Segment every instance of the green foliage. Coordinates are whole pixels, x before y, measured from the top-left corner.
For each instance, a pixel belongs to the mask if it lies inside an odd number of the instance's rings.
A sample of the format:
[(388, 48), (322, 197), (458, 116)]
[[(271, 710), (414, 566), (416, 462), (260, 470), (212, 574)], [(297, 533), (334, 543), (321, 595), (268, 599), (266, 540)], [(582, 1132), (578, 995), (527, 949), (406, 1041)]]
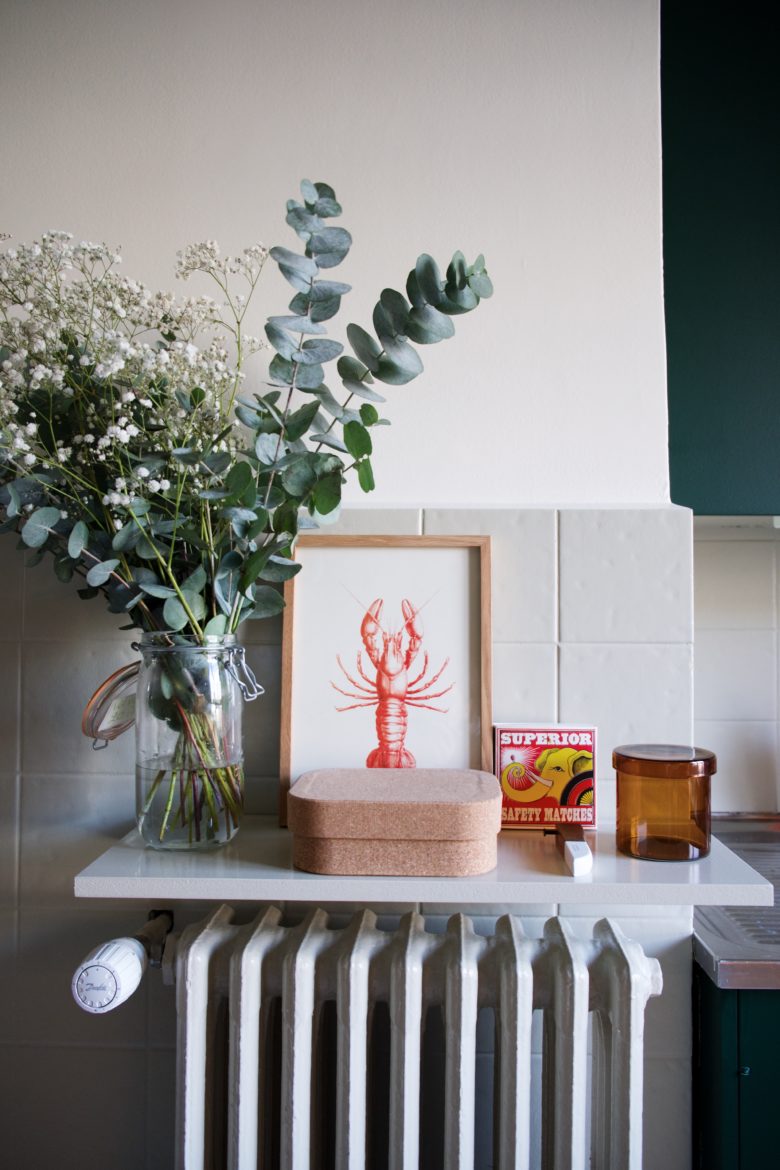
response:
[[(184, 311), (167, 306), (158, 326), (156, 359), (125, 373), (89, 346), (89, 327), (62, 330), (61, 352), (45, 355), (50, 366), (62, 365), (65, 385), (39, 386), (23, 357), (14, 358), (13, 337), (0, 332), (0, 350), (28, 380), (16, 404), (26, 431), (0, 425), (0, 503), (5, 509), (5, 528), (17, 529), (36, 560), (52, 553), (55, 573), (64, 582), (76, 574), (87, 581), (81, 597), (105, 596), (112, 612), (129, 613), (135, 625), (206, 635), (234, 632), (243, 619), (273, 616), (284, 606), (279, 586), (299, 572), (292, 554), (297, 531), (338, 509), (347, 475), (354, 473), (363, 492), (373, 491), (374, 428), (389, 425), (376, 408), (386, 400), (377, 386), (406, 386), (424, 370), (418, 348), (452, 337), (455, 317), (471, 311), (493, 291), (482, 255), (471, 265), (456, 251), (443, 276), (432, 256), (421, 255), (406, 279), (405, 292), (383, 288), (372, 314), (371, 329), (350, 322), (345, 329), (350, 351), (327, 335), (327, 322), (336, 317), (351, 286), (331, 277), (352, 248), (351, 233), (332, 223), (342, 212), (332, 187), (303, 180), (299, 200), (288, 200), (285, 220), (302, 242), (299, 251), (280, 245), (268, 253), (294, 291), (286, 313), (269, 316), (264, 331), (273, 352), (263, 392), (238, 394), (244, 357), (241, 310), (226, 289), (232, 274), (241, 271), (253, 290), (267, 253), (257, 245), (241, 261), (220, 260), (214, 244), (194, 245), (185, 255), (182, 276), (198, 270), (217, 280), (233, 319), (226, 324), (236, 343), (235, 363), (225, 379), (225, 360), (202, 348), (199, 364), (183, 357), (185, 341), (198, 335)], [(124, 417), (124, 438), (112, 438), (99, 462), (82, 446), (85, 411), (97, 432), (96, 420)], [(81, 274), (97, 296), (94, 256), (88, 255)], [(113, 277), (111, 297), (125, 296), (132, 311), (132, 290)], [(117, 337), (126, 325), (112, 321)], [(25, 452), (23, 466), (13, 447)], [(113, 302), (102, 310), (108, 321)]]

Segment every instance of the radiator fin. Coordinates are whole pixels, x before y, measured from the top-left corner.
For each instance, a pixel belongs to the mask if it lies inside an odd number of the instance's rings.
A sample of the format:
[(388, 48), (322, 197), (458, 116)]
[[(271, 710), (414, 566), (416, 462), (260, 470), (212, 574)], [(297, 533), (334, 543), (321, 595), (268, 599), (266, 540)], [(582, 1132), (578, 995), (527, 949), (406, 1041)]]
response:
[[(314, 909), (300, 924), (285, 926), (278, 908), (265, 909), (252, 924), (236, 925), (232, 909), (222, 906), (179, 938), (176, 962), (178, 1027), (177, 1170), (372, 1170), (368, 1160), (385, 1166), (382, 1125), (388, 1124), (387, 1170), (418, 1170), (427, 1116), (421, 1119), (422, 1069), (426, 1067), (426, 1020), (441, 1012), (444, 1029), (440, 1142), (425, 1140), (446, 1170), (474, 1170), (478, 1015), (495, 1018), (493, 1166), (498, 1170), (530, 1170), (537, 1115), (532, 1109), (533, 1014), (542, 1014), (541, 1150), (541, 1170), (641, 1170), (644, 1015), (648, 997), (661, 994), (661, 966), (607, 919), (596, 924), (592, 938), (580, 939), (562, 919), (551, 918), (540, 938), (526, 938), (516, 917), (499, 917), (492, 936), (477, 935), (468, 916), (454, 914), (443, 934), (427, 931), (419, 913), (405, 915), (395, 930), (380, 929), (371, 910), (355, 915), (344, 928), (332, 929), (327, 912)], [(372, 1036), (385, 1035), (389, 1027), (389, 1052), (379, 1088)], [(589, 1150), (587, 1113), (589, 1075), (592, 1100)], [(388, 1110), (371, 1134), (372, 1111)], [(593, 1021), (592, 1066), (588, 1054), (589, 1021)], [(220, 1054), (227, 1044), (230, 1053), (220, 1068)]]

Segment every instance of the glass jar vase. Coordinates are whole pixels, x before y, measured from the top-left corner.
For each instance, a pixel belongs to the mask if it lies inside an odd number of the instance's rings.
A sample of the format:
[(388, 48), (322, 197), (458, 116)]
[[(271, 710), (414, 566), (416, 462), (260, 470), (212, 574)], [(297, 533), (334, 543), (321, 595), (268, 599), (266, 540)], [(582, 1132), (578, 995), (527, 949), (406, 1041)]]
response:
[(146, 844), (157, 849), (195, 849), (219, 846), (229, 841), (239, 828), (243, 810), (244, 782), (242, 735), (243, 698), (254, 698), (261, 692), (244, 660), (244, 649), (236, 644), (235, 635), (206, 637), (203, 645), (195, 637), (168, 632), (145, 633), (137, 647), (141, 654), (136, 703), (136, 801), (138, 829)]

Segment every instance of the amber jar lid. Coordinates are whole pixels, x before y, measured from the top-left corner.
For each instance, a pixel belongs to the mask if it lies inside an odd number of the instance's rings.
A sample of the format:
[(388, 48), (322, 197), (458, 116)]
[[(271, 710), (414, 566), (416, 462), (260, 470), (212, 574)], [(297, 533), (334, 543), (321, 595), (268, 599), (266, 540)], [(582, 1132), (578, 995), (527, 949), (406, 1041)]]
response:
[(679, 745), (648, 744), (621, 745), (613, 750), (612, 765), (618, 772), (650, 778), (667, 779), (687, 779), (714, 774), (717, 769), (716, 755), (708, 749)]

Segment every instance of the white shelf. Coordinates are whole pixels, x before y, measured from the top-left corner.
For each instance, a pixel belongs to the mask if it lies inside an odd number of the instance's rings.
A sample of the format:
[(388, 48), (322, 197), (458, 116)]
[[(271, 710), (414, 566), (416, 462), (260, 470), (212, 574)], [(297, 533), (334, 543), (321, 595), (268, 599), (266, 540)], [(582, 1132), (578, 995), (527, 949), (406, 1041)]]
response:
[(200, 854), (146, 849), (136, 832), (130, 833), (75, 877), (76, 897), (122, 899), (334, 903), (343, 902), (367, 905), (429, 903), (456, 905), (521, 904), (551, 902), (627, 905), (773, 905), (773, 886), (715, 838), (709, 857), (697, 862), (660, 863), (633, 860), (615, 852), (614, 833), (602, 832), (586, 835), (594, 854), (593, 871), (576, 879), (566, 872), (552, 836), (536, 832), (504, 832), (499, 836), (498, 867), (485, 875), (465, 878), (378, 877), (328, 877), (294, 870), (291, 859), (292, 835), (271, 817), (248, 817), (230, 846)]

